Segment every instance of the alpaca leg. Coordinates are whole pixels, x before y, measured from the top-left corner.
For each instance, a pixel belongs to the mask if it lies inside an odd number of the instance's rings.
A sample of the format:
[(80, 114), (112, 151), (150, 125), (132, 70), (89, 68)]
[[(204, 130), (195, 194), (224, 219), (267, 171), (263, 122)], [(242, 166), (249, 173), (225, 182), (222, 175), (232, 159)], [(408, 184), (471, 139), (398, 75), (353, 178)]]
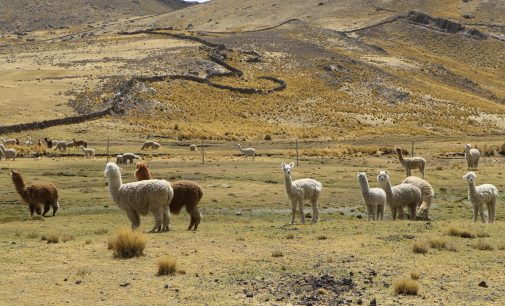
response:
[(35, 205), (35, 211), (37, 215), (41, 215), (42, 214), (42, 210), (40, 206), (39, 205)]
[(312, 202), (312, 211), (313, 209), (312, 224), (313, 224), (317, 223), (319, 218), (319, 213), (318, 204), (317, 200), (316, 200)]
[(372, 220), (374, 221), (378, 219), (377, 215), (378, 211), (378, 206), (376, 205), (371, 208), (372, 216)]
[(289, 224), (293, 225), (294, 223), (295, 216), (296, 212), (296, 207), (297, 203), (294, 199), (292, 202), (291, 200), (291, 223)]
[(368, 220), (369, 221), (371, 221), (372, 211), (372, 207), (369, 205), (367, 205), (366, 208), (367, 208)]
[(162, 231), (169, 231), (170, 229), (171, 217), (170, 212), (168, 206), (165, 211), (163, 213), (163, 226)]
[(301, 223), (305, 223), (305, 220), (303, 200), (299, 200), (298, 203), (298, 205), (301, 217)]
[(29, 204), (30, 216), (31, 217), (33, 217), (33, 214), (35, 210), (35, 205), (31, 203)]
[(164, 216), (164, 212), (161, 210), (157, 211), (154, 211), (153, 214), (155, 222), (154, 226), (153, 227), (149, 232), (150, 233), (161, 232), (161, 231), (163, 228)]
[(47, 202), (45, 203), (44, 204), (44, 209), (42, 215), (42, 216), (46, 216), (44, 215), (49, 211), (51, 206), (50, 203), (51, 202)]
[(192, 229), (195, 223), (195, 219), (193, 215), (191, 215), (190, 226), (189, 224), (188, 231)]
[(193, 231), (194, 230), (196, 231), (200, 223), (201, 219), (201, 214), (197, 207), (193, 214), (194, 221), (195, 223)]
[(59, 204), (56, 200), (56, 202), (51, 204), (52, 208), (52, 216), (56, 216), (55, 215), (59, 208)]
[(424, 179), (425, 173), (425, 166), (423, 166), (425, 165), (421, 166), (420, 170), (422, 175), (423, 180)]
[(411, 221), (415, 221), (417, 219), (416, 217), (416, 213), (417, 205), (412, 205), (408, 208), (410, 208), (410, 219)]
[(477, 221), (478, 215), (478, 207), (479, 206), (475, 205), (473, 207), (473, 222), (475, 223)]
[(378, 206), (379, 212), (379, 220), (382, 221), (384, 217), (385, 206), (386, 205), (382, 204)]
[(128, 212), (127, 210), (127, 215), (131, 223), (132, 230), (134, 230), (138, 228), (140, 224), (140, 217), (138, 213), (139, 212), (129, 210)]
[(395, 208), (391, 208), (392, 219), (394, 222), (397, 218), (397, 209)]
[(255, 154), (253, 154), (253, 160), (255, 160)]
[(492, 203), (490, 202), (486, 204), (487, 208), (488, 216), (488, 223), (492, 223), (493, 222), (492, 219), (492, 207), (491, 209)]
[(398, 216), (400, 220), (403, 220), (404, 218), (404, 214), (403, 207), (399, 207), (398, 210)]
[(479, 160), (476, 160), (474, 164), (475, 168), (473, 169), (477, 170), (478, 168), (478, 166)]
[(495, 221), (496, 215), (496, 199), (493, 199), (492, 203), (491, 203), (492, 219), (490, 219), (490, 223)]
[(479, 212), (481, 219), (482, 223), (486, 223), (486, 221), (484, 213), (484, 205), (482, 204), (480, 205), (479, 206)]

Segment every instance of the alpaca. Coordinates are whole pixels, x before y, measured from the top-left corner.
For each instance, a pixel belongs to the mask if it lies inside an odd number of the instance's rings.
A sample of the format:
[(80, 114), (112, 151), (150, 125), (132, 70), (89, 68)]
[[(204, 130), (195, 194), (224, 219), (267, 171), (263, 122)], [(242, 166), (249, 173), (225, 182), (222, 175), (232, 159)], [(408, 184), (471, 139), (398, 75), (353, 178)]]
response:
[(424, 178), (426, 161), (424, 158), (420, 157), (404, 158), (403, 155), (401, 148), (396, 147), (395, 150), (397, 152), (399, 160), (403, 167), (404, 167), (406, 174), (407, 177), (411, 176), (411, 170), (414, 169), (419, 169), (422, 175), (422, 178)]
[(250, 156), (254, 157), (253, 158), (253, 160), (255, 160), (256, 150), (252, 148), (245, 148), (243, 149), (240, 144), (237, 144), (238, 149), (240, 150), (243, 155), (244, 153), (244, 159), (246, 159)]
[(116, 164), (122, 164), (123, 162), (123, 158), (122, 160), (123, 155), (120, 154), (116, 156)]
[(197, 146), (198, 145), (192, 144), (188, 147), (190, 147), (190, 151), (198, 151)]
[(490, 184), (486, 184), (475, 186), (475, 182), (476, 174), (473, 172), (467, 172), (463, 177), (468, 183), (468, 198), (471, 202), (473, 206), (473, 222), (476, 222), (479, 214), (483, 223), (486, 223), (484, 212), (484, 204), (486, 204), (488, 212), (488, 222), (492, 224), (495, 219), (496, 215), (496, 199), (498, 195), (498, 190), (494, 185)]
[(28, 136), (26, 141), (24, 142), (26, 146), (32, 146), (35, 142), (35, 140), (29, 136)]
[(155, 150), (159, 149), (160, 145), (159, 143), (151, 141), (147, 141), (142, 145), (141, 150), (145, 150), (149, 148), (153, 148), (151, 149)]
[(287, 164), (283, 162), (281, 166), (284, 173), (286, 194), (291, 202), (291, 224), (294, 224), (294, 221), (297, 204), (301, 215), (301, 222), (305, 223), (305, 216), (303, 210), (303, 200), (310, 200), (313, 209), (312, 224), (317, 223), (319, 218), (318, 199), (322, 191), (322, 184), (314, 179), (305, 178), (294, 181), (291, 178), (291, 172), (294, 167), (294, 163)]
[(15, 145), (17, 144), (17, 140), (15, 139), (6, 139), (2, 137), (0, 137), (1, 142), (6, 145)]
[[(57, 149), (61, 152), (62, 152), (66, 151), (67, 147), (67, 142), (63, 140), (62, 141), (58, 141), (53, 149), (53, 150), (57, 150)], [(54, 140), (53, 143), (54, 145)]]
[[(39, 215), (45, 216), (52, 206), (52, 215), (54, 216), (59, 208), (58, 197), (58, 192), (54, 185), (47, 183), (39, 183), (26, 186), (20, 172), (11, 171), (11, 178), (19, 195), (29, 205), (30, 215), (32, 218), (35, 211)], [(42, 205), (44, 208), (43, 213), (41, 209)]]
[(472, 149), (472, 148), (471, 144), (466, 144), (464, 148), (465, 158), (466, 158), (468, 170), (477, 170), (479, 161), (481, 154), (479, 150), (477, 149)]
[(417, 186), (421, 191), (421, 195), (422, 201), (421, 206), (417, 208), (416, 216), (418, 220), (422, 220), (429, 221), (429, 212), (432, 202), (434, 195), (434, 190), (430, 184), (425, 180), (414, 176), (410, 176), (402, 181), (402, 184), (411, 184)]
[(82, 140), (78, 140), (78, 141), (73, 138), (73, 141), (72, 141), (75, 147), (84, 146), (82, 147), (87, 148), (88, 145), (86, 141)]
[(135, 182), (124, 184), (122, 182), (120, 169), (114, 162), (110, 162), (106, 165), (104, 173), (108, 180), (108, 188), (113, 200), (121, 209), (125, 210), (130, 221), (132, 229), (137, 229), (140, 225), (140, 215), (147, 215), (150, 211), (153, 215), (156, 223), (150, 232), (154, 232), (169, 231), (170, 223), (170, 214), (169, 205), (173, 197), (173, 190), (169, 182), (165, 180), (150, 180)]
[(122, 156), (122, 164), (128, 164), (128, 160), (130, 163), (131, 164), (133, 164), (133, 161), (136, 159), (141, 159), (141, 157), (132, 153), (124, 153)]
[(78, 147), (84, 152), (85, 158), (94, 158), (95, 154), (95, 150), (91, 148), (86, 148), (82, 145)]
[(44, 139), (44, 140), (46, 143), (48, 149), (51, 149), (53, 146), (53, 141), (54, 143), (54, 144), (58, 142), (59, 141), (55, 141), (48, 139), (47, 137), (45, 138)]
[(366, 173), (357, 173), (357, 178), (360, 186), (362, 197), (367, 209), (368, 221), (373, 220), (383, 220), (385, 204), (386, 202), (386, 194), (384, 190), (380, 188), (370, 188), (367, 178)]
[[(180, 181), (171, 182), (174, 194), (173, 198), (170, 204), (170, 212), (177, 215), (184, 206), (186, 207), (186, 211), (190, 214), (191, 218), (188, 230), (197, 230), (199, 224), (201, 220), (201, 214), (198, 208), (198, 204), (203, 196), (203, 190), (196, 183), (189, 181), (182, 180)], [(138, 181), (153, 179), (147, 165), (144, 163), (137, 163), (136, 168), (135, 175)]]
[(417, 186), (410, 184), (400, 184), (392, 187), (390, 181), (387, 171), (380, 171), (377, 179), (382, 188), (386, 193), (387, 199), (387, 203), (391, 210), (393, 220), (396, 220), (398, 213), (401, 220), (404, 216), (403, 207), (408, 207), (410, 215), (410, 220), (416, 220), (416, 209), (422, 203), (421, 190)]
[[(14, 162), (15, 160), (17, 155), (17, 151), (15, 149), (9, 148), (11, 149), (6, 149), (3, 144), (0, 144), (0, 155), (5, 155), (6, 160), (8, 160), (10, 157)], [(1, 156), (0, 158), (1, 160)]]

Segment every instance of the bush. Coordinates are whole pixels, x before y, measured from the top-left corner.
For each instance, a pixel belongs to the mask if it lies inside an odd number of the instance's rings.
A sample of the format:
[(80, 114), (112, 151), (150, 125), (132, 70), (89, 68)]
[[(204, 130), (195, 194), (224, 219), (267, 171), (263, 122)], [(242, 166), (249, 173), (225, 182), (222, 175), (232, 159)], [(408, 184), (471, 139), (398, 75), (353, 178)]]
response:
[(134, 231), (128, 228), (124, 228), (119, 230), (118, 230), (114, 236), (110, 238), (109, 243), (109, 249), (114, 249), (114, 256), (120, 258), (128, 258), (137, 257), (142, 255), (146, 245), (146, 241), (145, 237), (143, 233), (139, 231)]
[(447, 231), (450, 236), (452, 236), (464, 238), (471, 238), (469, 239), (475, 238), (475, 235), (469, 231), (452, 226), (450, 227), (449, 227)]
[(272, 252), (272, 257), (277, 257), (275, 258), (279, 257), (283, 257), (284, 256), (282, 252), (283, 251), (277, 250)]
[(429, 240), (429, 244), (431, 248), (434, 248), (439, 250), (444, 249), (446, 249), (447, 245), (447, 242), (444, 240), (437, 238), (433, 238)]
[(60, 238), (60, 236), (56, 233), (48, 233), (41, 235), (41, 241), (47, 241), (48, 244), (53, 243), (55, 244), (59, 242)]
[(419, 254), (426, 254), (429, 250), (429, 244), (428, 244), (424, 242), (414, 242), (413, 245), (413, 252)]
[(418, 293), (419, 288), (419, 284), (414, 280), (406, 278), (398, 280), (394, 284), (394, 290), (395, 294), (412, 295), (417, 295)]
[(410, 278), (413, 280), (418, 280), (420, 277), (420, 273), (421, 272), (417, 271), (414, 270), (410, 272)]
[(176, 273), (177, 269), (177, 261), (175, 257), (169, 256), (164, 256), (166, 257), (159, 258), (157, 262), (158, 267), (158, 271), (157, 275), (159, 276), (166, 275), (173, 275)]
[(472, 244), (471, 247), (475, 249), (482, 250), (486, 250), (490, 251), (494, 250), (494, 247), (487, 241), (480, 239), (479, 240)]

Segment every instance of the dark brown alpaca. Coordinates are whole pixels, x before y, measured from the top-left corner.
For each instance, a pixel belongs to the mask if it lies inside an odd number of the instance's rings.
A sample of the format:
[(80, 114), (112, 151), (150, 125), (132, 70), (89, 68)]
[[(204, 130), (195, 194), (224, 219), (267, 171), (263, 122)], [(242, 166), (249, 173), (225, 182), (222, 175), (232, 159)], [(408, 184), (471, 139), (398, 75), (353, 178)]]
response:
[[(193, 182), (184, 180), (179, 181), (170, 182), (174, 193), (173, 199), (170, 204), (170, 212), (176, 215), (180, 213), (182, 207), (185, 207), (187, 212), (190, 214), (191, 218), (190, 224), (187, 230), (196, 230), (201, 220), (201, 214), (198, 207), (200, 201), (203, 196), (203, 191), (200, 186)], [(152, 178), (150, 171), (145, 163), (137, 163), (136, 168), (135, 175), (138, 180), (147, 180)]]
[(87, 142), (82, 140), (77, 141), (77, 139), (76, 141), (74, 137), (73, 139), (73, 142), (75, 147), (78, 148), (79, 146), (83, 146), (83, 147), (87, 148)]
[(53, 145), (53, 141), (47, 138), (44, 138), (44, 140), (46, 143), (48, 148), (51, 149)]
[[(20, 172), (15, 171), (11, 171), (11, 177), (17, 191), (23, 200), (28, 204), (30, 211), (30, 216), (32, 216), (35, 211), (39, 215), (45, 216), (52, 206), (53, 212), (53, 216), (55, 215), (59, 207), (58, 200), (58, 192), (54, 185), (47, 183), (31, 184), (33, 185), (26, 186), (24, 182)], [(42, 213), (42, 205), (44, 209)]]

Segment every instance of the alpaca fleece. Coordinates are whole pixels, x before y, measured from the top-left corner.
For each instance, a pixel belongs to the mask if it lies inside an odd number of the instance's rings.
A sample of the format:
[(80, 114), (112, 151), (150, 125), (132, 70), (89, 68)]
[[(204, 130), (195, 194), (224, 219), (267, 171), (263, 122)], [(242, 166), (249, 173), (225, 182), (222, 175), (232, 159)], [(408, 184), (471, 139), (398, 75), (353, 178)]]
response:
[(159, 149), (160, 145), (159, 143), (152, 141), (147, 141), (142, 145), (141, 150), (145, 150), (149, 148), (153, 148), (151, 149), (155, 150)]
[(155, 220), (155, 224), (151, 232), (169, 231), (170, 217), (169, 205), (173, 197), (173, 190), (169, 182), (164, 180), (148, 180), (122, 184), (120, 169), (114, 162), (109, 162), (106, 166), (104, 174), (108, 179), (108, 187), (113, 200), (121, 209), (125, 210), (131, 223), (132, 229), (138, 228), (140, 224), (140, 215), (145, 215), (149, 213), (153, 214)]
[(142, 162), (140, 162), (136, 164), (135, 178), (136, 177), (138, 181), (147, 180), (153, 179), (152, 178), (152, 176), (148, 168), (148, 165)]
[(121, 158), (122, 160), (122, 164), (128, 164), (129, 161), (132, 165), (135, 159), (140, 159), (140, 156), (136, 155), (132, 153), (124, 153)]
[(384, 211), (385, 207), (386, 199), (386, 195), (385, 191), (380, 188), (370, 188), (366, 174), (366, 173), (357, 173), (357, 179), (360, 185), (361, 192), (363, 200), (367, 208), (368, 221), (373, 220), (383, 220)]
[(406, 174), (407, 177), (411, 176), (411, 170), (414, 169), (419, 169), (421, 173), (423, 178), (424, 178), (425, 172), (426, 161), (424, 158), (420, 157), (404, 158), (403, 155), (401, 148), (395, 148), (396, 151), (398, 155), (399, 160), (403, 167), (404, 167)]
[(389, 176), (386, 171), (380, 171), (379, 176), (378, 174), (377, 179), (382, 188), (386, 193), (387, 199), (387, 203), (391, 210), (393, 220), (396, 220), (398, 214), (400, 219), (404, 218), (403, 208), (406, 207), (409, 209), (410, 215), (410, 220), (416, 220), (416, 210), (419, 205), (421, 205), (422, 200), (421, 197), (421, 190), (417, 186), (410, 184), (400, 184), (392, 187), (390, 181)]
[(479, 150), (477, 149), (472, 149), (472, 148), (471, 144), (466, 144), (464, 149), (465, 157), (467, 164), (468, 170), (477, 170), (479, 161), (481, 154)]
[[(26, 186), (20, 172), (12, 171), (11, 176), (13, 182), (18, 193), (24, 201), (28, 204), (30, 211), (30, 216), (32, 216), (35, 211), (39, 216), (41, 212), (44, 217), (51, 207), (53, 211), (52, 214), (54, 216), (59, 208), (58, 199), (58, 192), (54, 185), (47, 183), (34, 184)], [(42, 207), (44, 208), (42, 213)]]
[(487, 207), (488, 213), (488, 222), (492, 224), (495, 219), (496, 215), (496, 200), (498, 196), (498, 189), (494, 185), (490, 184), (483, 184), (475, 187), (475, 182), (476, 174), (473, 172), (469, 172), (462, 177), (467, 181), (468, 185), (468, 198), (471, 202), (473, 206), (473, 222), (476, 222), (479, 214), (483, 223), (486, 223), (484, 212), (484, 205), (488, 206)]
[(416, 214), (418, 219), (428, 221), (429, 219), (429, 212), (432, 202), (434, 195), (434, 191), (431, 185), (425, 180), (414, 176), (410, 176), (403, 180), (401, 184), (411, 184), (417, 186), (421, 190), (421, 194), (422, 202), (420, 207), (418, 207)]

